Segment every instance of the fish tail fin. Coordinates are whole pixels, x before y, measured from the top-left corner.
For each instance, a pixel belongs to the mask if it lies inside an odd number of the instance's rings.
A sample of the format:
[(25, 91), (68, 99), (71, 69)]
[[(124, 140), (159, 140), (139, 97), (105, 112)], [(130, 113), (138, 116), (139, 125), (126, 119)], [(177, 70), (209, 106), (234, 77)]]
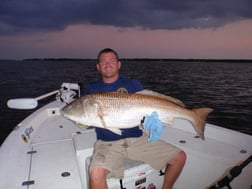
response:
[(212, 112), (214, 110), (211, 108), (198, 108), (196, 109), (191, 110), (196, 114), (195, 118), (194, 122), (195, 121), (193, 125), (195, 130), (204, 141), (204, 135), (205, 125), (208, 114)]

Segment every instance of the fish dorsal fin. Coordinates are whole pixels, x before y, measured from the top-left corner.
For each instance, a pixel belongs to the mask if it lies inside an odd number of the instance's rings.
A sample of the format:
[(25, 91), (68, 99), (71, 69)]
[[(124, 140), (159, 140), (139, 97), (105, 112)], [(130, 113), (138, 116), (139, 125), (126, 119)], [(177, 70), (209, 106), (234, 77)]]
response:
[(185, 104), (181, 101), (180, 100), (170, 96), (167, 96), (163, 94), (150, 90), (146, 89), (143, 90), (135, 93), (140, 94), (152, 96), (156, 96), (156, 97), (164, 99), (172, 102), (183, 107), (185, 107)]

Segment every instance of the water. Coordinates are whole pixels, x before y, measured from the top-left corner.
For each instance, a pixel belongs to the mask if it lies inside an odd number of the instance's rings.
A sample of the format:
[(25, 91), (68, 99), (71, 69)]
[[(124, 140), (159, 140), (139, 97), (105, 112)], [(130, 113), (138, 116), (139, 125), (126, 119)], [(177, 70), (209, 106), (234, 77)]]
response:
[[(208, 122), (252, 135), (252, 96), (252, 63), (235, 63), (203, 61), (170, 61), (152, 60), (146, 61), (140, 60), (130, 61), (124, 60), (121, 73), (130, 77), (140, 80), (145, 88), (157, 91), (177, 98), (183, 101), (188, 108), (192, 108), (204, 106), (212, 107), (216, 110), (208, 116)], [(33, 111), (31, 110), (12, 110), (7, 108), (6, 104), (7, 100), (13, 98), (36, 97), (59, 88), (62, 82), (69, 82), (80, 83), (83, 87), (89, 82), (95, 80), (99, 76), (96, 70), (94, 61), (78, 61), (68, 60), (66, 61), (58, 60), (8, 61), (1, 60), (0, 63), (1, 76), (0, 74), (0, 86), (1, 90), (0, 95), (0, 144), (17, 124)], [(51, 99), (40, 101), (40, 106), (45, 104)]]

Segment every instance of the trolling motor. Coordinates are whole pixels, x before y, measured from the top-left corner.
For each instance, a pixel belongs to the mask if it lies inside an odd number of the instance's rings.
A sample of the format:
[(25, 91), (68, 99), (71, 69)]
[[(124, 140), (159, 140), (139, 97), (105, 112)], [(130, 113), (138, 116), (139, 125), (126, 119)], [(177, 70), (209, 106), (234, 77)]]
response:
[(77, 97), (80, 97), (80, 87), (78, 84), (74, 83), (62, 83), (61, 87), (59, 90), (55, 90), (35, 98), (24, 98), (12, 99), (8, 100), (7, 105), (9, 108), (16, 109), (33, 109), (37, 107), (38, 103), (38, 101), (53, 95), (57, 94), (56, 96), (56, 100), (59, 101), (67, 103), (71, 102), (75, 97), (77, 94)]

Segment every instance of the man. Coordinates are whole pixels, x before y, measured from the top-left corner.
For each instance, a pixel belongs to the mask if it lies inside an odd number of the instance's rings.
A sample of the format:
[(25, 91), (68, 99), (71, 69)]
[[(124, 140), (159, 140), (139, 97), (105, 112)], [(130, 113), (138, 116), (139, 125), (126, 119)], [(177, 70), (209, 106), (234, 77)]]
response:
[[(124, 167), (123, 165), (125, 158), (144, 161), (156, 169), (159, 170), (166, 166), (163, 184), (163, 189), (172, 189), (173, 185), (180, 174), (186, 161), (186, 154), (176, 147), (172, 145), (160, 140), (152, 142), (148, 142), (148, 136), (137, 126), (132, 128), (122, 129), (122, 135), (118, 135), (104, 128), (96, 128), (97, 141), (95, 145), (89, 172), (90, 180), (90, 189), (106, 189), (107, 185), (106, 180), (107, 176), (119, 178), (123, 178)], [(98, 55), (98, 61), (96, 67), (101, 75), (101, 79), (86, 86), (86, 93), (88, 94), (96, 92), (102, 92), (115, 91), (123, 93), (133, 93), (144, 89), (139, 81), (120, 76), (119, 73), (121, 66), (117, 52), (109, 48), (105, 48)]]

